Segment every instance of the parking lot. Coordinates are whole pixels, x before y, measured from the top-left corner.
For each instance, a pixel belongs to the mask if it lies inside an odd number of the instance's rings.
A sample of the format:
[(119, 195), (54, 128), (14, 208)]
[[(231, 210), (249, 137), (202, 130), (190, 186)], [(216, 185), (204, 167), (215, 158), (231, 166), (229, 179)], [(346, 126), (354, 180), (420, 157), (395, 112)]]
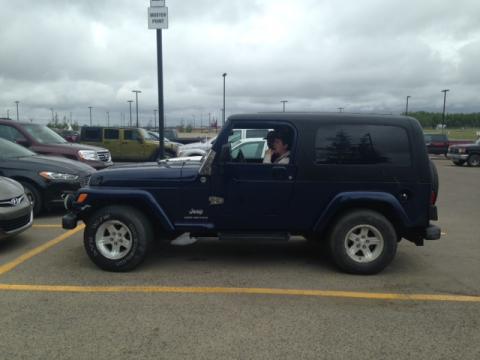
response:
[(212, 239), (179, 248), (166, 244), (156, 246), (147, 261), (135, 271), (127, 273), (111, 273), (98, 270), (85, 254), (81, 227), (67, 232), (60, 227), (62, 212), (39, 217), (31, 229), (17, 237), (0, 243), (0, 276), (1, 352), (3, 358), (89, 359), (93, 358), (152, 359), (195, 358), (276, 359), (304, 358), (351, 359), (480, 359), (480, 223), (478, 218), (480, 199), (480, 168), (455, 167), (450, 161), (437, 157), (435, 161), (440, 177), (439, 218), (443, 233), (442, 240), (427, 242), (423, 248), (402, 240), (395, 260), (386, 270), (376, 276), (354, 276), (340, 273), (320, 250), (300, 238), (284, 243), (222, 243)]

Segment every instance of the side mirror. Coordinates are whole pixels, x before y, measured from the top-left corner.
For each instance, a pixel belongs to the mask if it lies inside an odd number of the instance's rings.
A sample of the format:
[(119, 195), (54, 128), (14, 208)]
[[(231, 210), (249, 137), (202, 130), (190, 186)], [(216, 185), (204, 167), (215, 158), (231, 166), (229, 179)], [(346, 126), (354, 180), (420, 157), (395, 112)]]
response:
[(231, 161), (231, 145), (232, 144), (228, 143), (222, 146), (219, 159), (221, 164), (222, 163), (223, 163)]
[(138, 143), (143, 144), (144, 144), (144, 139), (139, 137), (140, 138), (137, 138)]

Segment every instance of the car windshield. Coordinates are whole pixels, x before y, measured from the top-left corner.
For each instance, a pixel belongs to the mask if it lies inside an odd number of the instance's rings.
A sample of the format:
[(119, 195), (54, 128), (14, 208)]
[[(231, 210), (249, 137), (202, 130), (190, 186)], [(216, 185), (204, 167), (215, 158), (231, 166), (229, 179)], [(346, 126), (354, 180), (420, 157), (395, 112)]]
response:
[(24, 125), (25, 130), (34, 138), (40, 143), (45, 144), (62, 144), (67, 143), (67, 141), (48, 127), (43, 125), (32, 124)]
[(3, 158), (15, 158), (31, 156), (32, 156), (37, 154), (29, 150), (22, 146), (16, 144), (7, 140), (3, 139), (0, 138), (0, 157)]

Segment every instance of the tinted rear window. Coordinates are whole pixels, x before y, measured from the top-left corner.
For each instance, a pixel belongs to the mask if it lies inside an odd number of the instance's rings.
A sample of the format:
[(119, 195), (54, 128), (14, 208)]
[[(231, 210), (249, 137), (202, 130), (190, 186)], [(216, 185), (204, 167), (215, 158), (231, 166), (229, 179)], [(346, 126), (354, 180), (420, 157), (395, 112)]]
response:
[(328, 124), (320, 127), (317, 131), (315, 143), (315, 164), (390, 164), (396, 166), (411, 166), (410, 147), (407, 132), (403, 128), (395, 126), (371, 125), (339, 124)]
[(86, 128), (87, 129), (82, 129), (82, 140), (87, 141), (100, 141), (102, 140), (101, 135), (101, 129), (97, 129), (93, 128), (92, 129)]

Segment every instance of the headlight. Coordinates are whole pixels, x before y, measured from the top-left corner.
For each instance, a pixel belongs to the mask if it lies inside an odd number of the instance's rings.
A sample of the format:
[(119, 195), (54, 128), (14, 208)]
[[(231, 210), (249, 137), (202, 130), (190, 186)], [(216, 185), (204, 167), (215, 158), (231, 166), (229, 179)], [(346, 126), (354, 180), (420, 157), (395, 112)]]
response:
[(50, 172), (44, 171), (45, 172), (40, 172), (39, 175), (46, 179), (51, 180), (58, 180), (73, 181), (78, 179), (79, 177), (76, 175), (69, 174), (63, 173)]
[(464, 148), (459, 148), (458, 151), (458, 153), (465, 153), (466, 149)]
[(90, 150), (79, 150), (78, 153), (79, 157), (84, 160), (99, 160), (99, 158), (96, 151)]

